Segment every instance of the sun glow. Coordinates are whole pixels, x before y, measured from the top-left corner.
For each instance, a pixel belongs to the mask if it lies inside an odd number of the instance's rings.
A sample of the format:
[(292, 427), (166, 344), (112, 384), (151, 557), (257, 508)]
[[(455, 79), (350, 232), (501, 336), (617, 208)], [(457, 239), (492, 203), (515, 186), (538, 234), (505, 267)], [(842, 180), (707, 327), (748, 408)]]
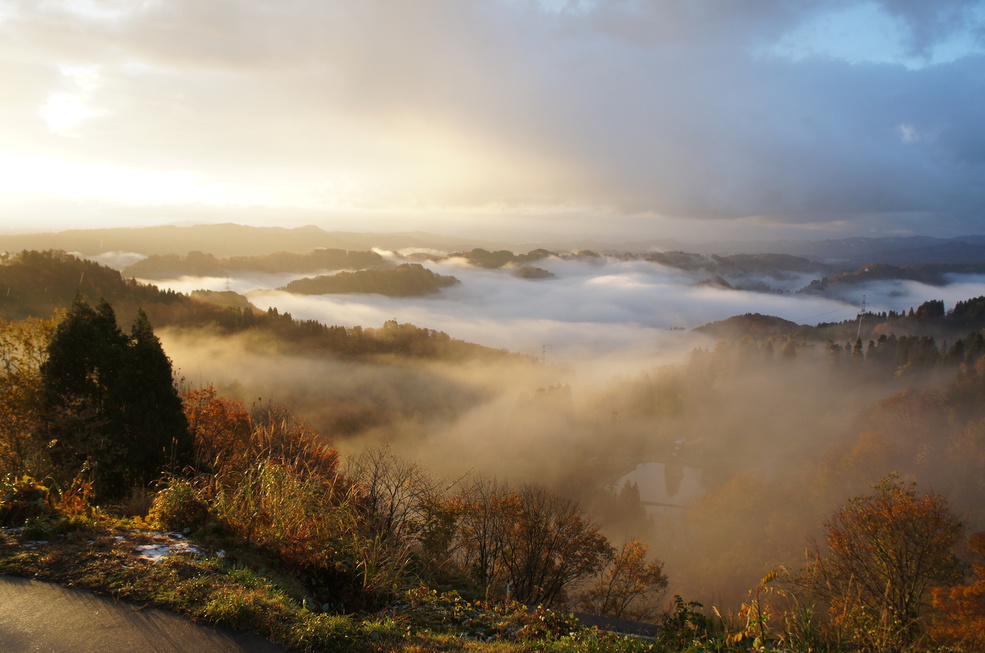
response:
[(268, 188), (218, 183), (214, 183), (198, 175), (184, 172), (165, 172), (134, 169), (123, 169), (105, 165), (73, 162), (49, 158), (0, 156), (0, 196), (47, 196), (79, 201), (107, 201), (112, 203), (128, 205), (162, 204), (167, 205), (189, 204), (232, 205), (278, 204), (280, 199), (277, 192)]
[(78, 95), (67, 93), (55, 93), (49, 97), (45, 104), (40, 108), (40, 113), (52, 133), (62, 136), (73, 138), (79, 137), (73, 130), (83, 120), (100, 115), (101, 113), (87, 107)]

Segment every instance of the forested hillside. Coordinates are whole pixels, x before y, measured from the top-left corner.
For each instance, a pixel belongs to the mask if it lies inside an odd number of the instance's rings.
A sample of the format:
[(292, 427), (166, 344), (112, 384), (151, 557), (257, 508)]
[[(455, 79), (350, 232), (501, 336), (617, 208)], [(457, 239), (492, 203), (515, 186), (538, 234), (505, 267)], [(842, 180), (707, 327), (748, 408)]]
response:
[(279, 252), (265, 255), (219, 258), (211, 254), (200, 252), (191, 252), (183, 256), (175, 254), (161, 255), (151, 255), (124, 268), (121, 272), (126, 276), (147, 279), (166, 279), (181, 276), (218, 276), (222, 277), (244, 272), (298, 272), (302, 273), (353, 269), (357, 270), (382, 267), (387, 264), (381, 255), (371, 251), (354, 252), (337, 249), (317, 249), (306, 254)]
[(299, 279), (290, 282), (283, 290), (294, 293), (316, 295), (324, 294), (373, 293), (396, 297), (405, 297), (434, 294), (446, 287), (459, 283), (453, 276), (438, 275), (417, 263), (405, 263), (392, 269), (378, 270), (362, 270), (351, 272), (341, 272), (331, 275)]
[(0, 317), (15, 319), (30, 317), (50, 317), (56, 310), (67, 308), (78, 294), (94, 303), (104, 299), (113, 305), (123, 324), (133, 319), (139, 309), (143, 309), (156, 328), (205, 329), (221, 334), (261, 333), (274, 339), (290, 351), (320, 352), (343, 356), (369, 356), (383, 354), (459, 359), (474, 357), (498, 357), (507, 353), (453, 339), (444, 333), (407, 324), (387, 324), (380, 328), (328, 326), (311, 320), (297, 320), (276, 310), (260, 311), (243, 298), (237, 302), (219, 301), (210, 293), (201, 294), (199, 299), (126, 278), (119, 272), (93, 262), (56, 251), (26, 252), (6, 256), (0, 264)]

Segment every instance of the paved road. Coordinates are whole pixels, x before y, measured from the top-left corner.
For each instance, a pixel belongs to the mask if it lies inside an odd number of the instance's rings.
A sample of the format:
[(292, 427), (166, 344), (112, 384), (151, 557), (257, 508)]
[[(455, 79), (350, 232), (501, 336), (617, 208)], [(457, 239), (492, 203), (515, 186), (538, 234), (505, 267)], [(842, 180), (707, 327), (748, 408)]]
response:
[(233, 652), (283, 653), (285, 649), (275, 646), (259, 636), (242, 634), (197, 623), (163, 610), (147, 608), (55, 584), (8, 576), (0, 576), (0, 653), (122, 653), (145, 652), (162, 653)]

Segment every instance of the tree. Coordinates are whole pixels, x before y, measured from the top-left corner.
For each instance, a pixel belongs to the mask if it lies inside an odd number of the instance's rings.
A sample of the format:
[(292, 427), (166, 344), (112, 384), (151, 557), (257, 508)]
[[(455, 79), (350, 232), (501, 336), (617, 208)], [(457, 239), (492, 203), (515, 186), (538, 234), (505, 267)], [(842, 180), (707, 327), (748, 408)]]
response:
[(943, 319), (945, 315), (944, 303), (943, 300), (929, 300), (919, 306), (915, 314), (916, 318), (925, 320), (936, 319)]
[(827, 555), (821, 555), (815, 546), (808, 578), (814, 591), (828, 600), (831, 615), (850, 630), (862, 643), (879, 648), (905, 645), (914, 641), (920, 632), (930, 587), (934, 584), (954, 582), (959, 572), (958, 562), (952, 551), (962, 534), (962, 525), (952, 513), (948, 503), (941, 495), (929, 493), (919, 497), (913, 486), (905, 486), (894, 473), (873, 486), (874, 494), (854, 497), (825, 523)]
[(486, 592), (487, 596), (495, 591), (503, 591), (506, 581), (501, 562), (505, 548), (508, 531), (507, 515), (515, 511), (512, 494), (506, 485), (495, 481), (480, 478), (474, 481), (459, 494), (459, 502), (462, 507), (462, 514), (459, 529), (460, 546), (459, 553), (462, 567), (470, 578)]
[(972, 565), (974, 576), (971, 584), (963, 584), (948, 588), (935, 588), (933, 595), (933, 605), (938, 611), (931, 630), (931, 635), (943, 643), (960, 646), (960, 651), (978, 651), (985, 650), (985, 532), (978, 532), (969, 537), (968, 548), (972, 556)]
[(519, 510), (506, 551), (504, 560), (516, 600), (529, 603), (565, 602), (567, 589), (578, 580), (594, 575), (612, 555), (612, 546), (576, 502), (552, 493), (540, 486), (525, 485), (518, 492)]
[(185, 416), (194, 441), (196, 467), (200, 470), (218, 473), (231, 469), (240, 470), (252, 462), (248, 460), (250, 436), (252, 428), (250, 416), (241, 402), (218, 395), (214, 387), (210, 386), (187, 390), (181, 394)]
[(658, 561), (647, 562), (648, 546), (638, 539), (630, 539), (624, 543), (620, 550), (616, 551), (596, 582), (581, 598), (580, 602), (583, 610), (590, 613), (615, 618), (625, 618), (644, 621), (654, 618), (658, 610), (655, 602), (664, 593), (669, 581), (663, 571), (663, 564)]
[(133, 484), (145, 485), (153, 479), (165, 465), (171, 466), (173, 471), (177, 471), (177, 466), (191, 462), (193, 455), (193, 442), (183, 410), (181, 398), (175, 387), (171, 361), (166, 355), (143, 310), (138, 310), (127, 345), (123, 350), (119, 399), (122, 403), (120, 414), (127, 451), (126, 458)]
[(612, 546), (576, 502), (554, 494), (539, 486), (526, 485), (517, 490), (493, 482), (480, 482), (472, 486), (462, 499), (463, 513), (461, 519), (459, 556), (467, 572), (487, 593), (504, 592), (512, 598), (525, 603), (564, 604), (567, 600), (567, 592), (577, 581), (595, 575), (613, 556)]
[(120, 358), (127, 339), (117, 325), (110, 306), (104, 302), (95, 310), (79, 296), (55, 330), (47, 349), (47, 357), (41, 367), (42, 389), (45, 422), (42, 429), (55, 469), (56, 479), (65, 485), (80, 472), (87, 471), (111, 485), (107, 476), (122, 473), (121, 438), (118, 410), (110, 398), (118, 394)]
[(42, 478), (47, 472), (46, 456), (42, 445), (34, 435), (38, 428), (41, 416), (41, 376), (40, 369), (45, 357), (45, 353), (56, 324), (54, 319), (30, 318), (14, 322), (0, 319), (0, 398), (0, 475), (12, 474), (19, 476), (25, 473)]
[(58, 324), (47, 348), (47, 358), (41, 366), (41, 382), (45, 421), (40, 430), (47, 441), (60, 481), (66, 483), (80, 473), (91, 474), (98, 492), (105, 497), (117, 497), (134, 485), (146, 485), (166, 467), (179, 468), (191, 460), (191, 442), (179, 397), (174, 387), (171, 365), (144, 314), (139, 313), (129, 337), (120, 330), (112, 307), (104, 300), (95, 309), (78, 296), (63, 320)]
[(420, 464), (397, 457), (387, 446), (369, 448), (360, 455), (350, 459), (347, 474), (356, 484), (360, 492), (361, 503), (373, 530), (388, 538), (402, 538), (408, 540), (417, 536), (427, 523), (428, 507), (438, 494), (437, 484)]

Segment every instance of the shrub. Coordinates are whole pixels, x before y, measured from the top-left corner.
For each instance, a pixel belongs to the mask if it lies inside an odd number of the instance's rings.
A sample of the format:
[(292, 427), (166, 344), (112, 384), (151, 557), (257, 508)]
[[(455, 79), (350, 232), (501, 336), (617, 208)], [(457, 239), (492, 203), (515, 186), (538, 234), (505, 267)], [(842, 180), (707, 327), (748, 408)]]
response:
[(28, 518), (50, 514), (52, 510), (49, 504), (49, 489), (30, 476), (23, 476), (18, 478), (8, 477), (5, 481), (2, 488), (3, 494), (0, 500), (0, 524), (7, 526), (23, 524)]
[(199, 497), (195, 489), (188, 481), (175, 479), (157, 493), (152, 503), (148, 518), (151, 523), (166, 530), (181, 531), (187, 529), (194, 529), (202, 525), (208, 515), (208, 510)]

